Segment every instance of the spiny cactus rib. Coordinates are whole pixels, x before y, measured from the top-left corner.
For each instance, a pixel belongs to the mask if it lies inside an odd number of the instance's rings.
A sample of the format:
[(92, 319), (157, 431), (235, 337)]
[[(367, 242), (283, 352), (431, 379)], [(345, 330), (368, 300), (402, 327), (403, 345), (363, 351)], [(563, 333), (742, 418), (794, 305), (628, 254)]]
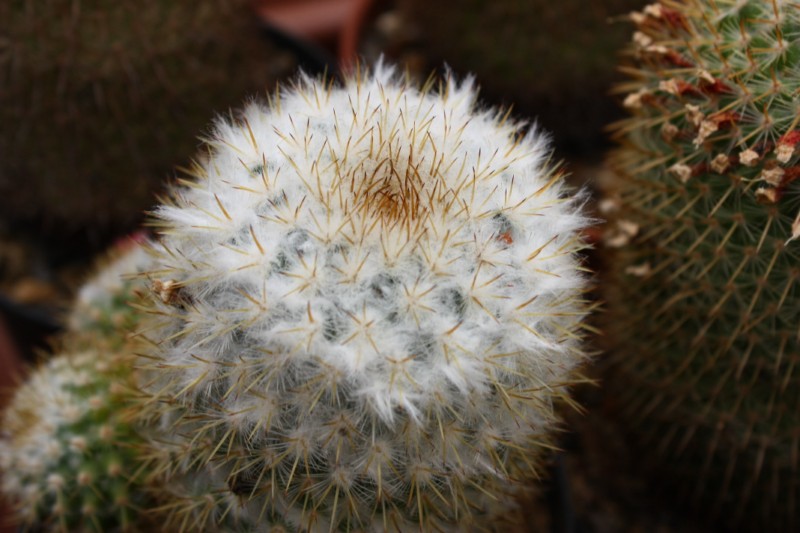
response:
[(635, 59), (624, 102), (633, 116), (615, 127), (621, 146), (611, 159), (621, 179), (608, 188), (604, 205), (613, 214), (606, 243), (609, 278), (605, 285), (609, 302), (608, 327), (613, 340), (617, 375), (610, 380), (629, 410), (631, 425), (665, 456), (671, 470), (679, 472), (707, 510), (740, 526), (742, 518), (784, 529), (797, 524), (800, 501), (800, 393), (798, 323), (800, 308), (799, 188), (800, 154), (795, 149), (800, 137), (800, 6), (799, 2), (741, 0), (663, 1), (631, 16), (637, 27), (631, 52)]
[(138, 531), (146, 501), (134, 453), (139, 439), (121, 415), (125, 405), (123, 388), (129, 386), (130, 362), (96, 351), (60, 354), (36, 370), (18, 392), (4, 414), (0, 444), (0, 468), (2, 472), (2, 490), (16, 510), (15, 518), (26, 527), (36, 530), (59, 531)]
[(556, 419), (552, 403), (565, 396), (585, 355), (580, 345), (586, 280), (577, 253), (583, 246), (577, 233), (586, 223), (577, 198), (568, 199), (561, 175), (550, 166), (546, 141), (536, 130), (526, 134), (495, 111), (477, 111), (472, 81), (459, 84), (450, 79), (418, 89), (380, 65), (373, 73), (360, 72), (342, 87), (304, 77), (268, 104), (251, 103), (233, 120), (220, 120), (208, 142), (208, 154), (158, 212), (162, 236), (154, 246), (153, 290), (148, 303), (153, 317), (141, 333), (153, 344), (144, 363), (149, 369), (143, 389), (150, 425), (161, 429), (153, 435), (149, 457), (160, 483), (168, 525), (180, 530), (363, 530), (454, 530), (489, 525), (513, 507), (512, 495), (538, 471)]

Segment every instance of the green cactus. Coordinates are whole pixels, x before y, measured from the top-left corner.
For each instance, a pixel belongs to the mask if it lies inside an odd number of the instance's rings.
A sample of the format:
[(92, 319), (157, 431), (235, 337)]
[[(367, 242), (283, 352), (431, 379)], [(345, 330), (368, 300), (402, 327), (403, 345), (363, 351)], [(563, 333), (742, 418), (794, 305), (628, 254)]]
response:
[(90, 344), (100, 337), (118, 347), (123, 345), (128, 334), (135, 331), (139, 321), (139, 312), (134, 306), (138, 293), (144, 289), (146, 282), (139, 274), (148, 269), (151, 263), (143, 238), (132, 237), (118, 243), (98, 262), (92, 275), (79, 290), (66, 319), (66, 324), (69, 331), (85, 337)]
[(585, 152), (596, 151), (604, 144), (603, 126), (620, 115), (601, 95), (608, 93), (617, 77), (614, 69), (617, 50), (625, 43), (627, 27), (623, 24), (613, 23), (614, 19), (644, 5), (647, 0), (564, 0), (557, 2), (546, 0), (400, 0), (405, 18), (418, 27), (425, 54), (439, 65), (444, 61), (458, 71), (475, 73), (480, 81), (483, 97), (514, 106), (514, 112), (527, 116), (536, 116), (540, 124), (552, 133), (559, 148)]
[(0, 2), (0, 210), (8, 221), (32, 220), (41, 222), (51, 235), (78, 234), (94, 239), (130, 227), (154, 203), (153, 195), (175, 164), (187, 164), (198, 143), (195, 136), (216, 112), (224, 112), (245, 97), (258, 93), (274, 83), (274, 52), (259, 34), (247, 10), (246, 0), (187, 0), (138, 2), (51, 0), (35, 1), (17, 0)]
[(586, 224), (578, 198), (569, 198), (561, 175), (550, 166), (548, 144), (536, 130), (523, 134), (499, 112), (476, 110), (473, 84), (442, 80), (438, 91), (418, 88), (380, 65), (371, 73), (359, 72), (342, 86), (304, 78), (269, 104), (251, 103), (233, 120), (219, 120), (203, 160), (157, 215), (162, 238), (154, 246), (153, 289), (146, 300), (152, 316), (142, 328), (152, 347), (145, 354), (143, 425), (156, 429), (147, 451), (168, 528), (184, 531), (353, 531), (459, 531), (498, 528), (515, 516), (514, 497), (539, 472), (557, 420), (553, 404), (564, 397), (586, 355), (581, 346), (583, 316), (588, 312), (578, 230)]
[(91, 531), (95, 532), (140, 530), (144, 515), (142, 511), (148, 503), (138, 471), (139, 465), (135, 458), (139, 439), (125, 419), (126, 389), (130, 384), (130, 358), (116, 357), (98, 350), (65, 353), (55, 357), (37, 369), (15, 395), (4, 415), (0, 440), (0, 465), (3, 493), (14, 506), (16, 520), (29, 529), (54, 531)]
[(600, 205), (611, 217), (606, 238), (606, 326), (611, 342), (613, 369), (607, 381), (633, 432), (661, 455), (660, 463), (680, 480), (703, 511), (742, 527), (744, 520), (785, 530), (797, 527), (800, 508), (800, 346), (798, 339), (800, 300), (800, 224), (799, 153), (794, 149), (800, 139), (800, 10), (797, 2), (744, 0), (664, 1), (631, 16), (637, 26), (630, 52), (636, 64), (628, 70), (632, 80), (621, 87), (632, 116), (614, 127), (621, 145), (610, 160), (618, 172)]
[(0, 467), (3, 479), (2, 490), (17, 509), (16, 519), (29, 528), (65, 531), (116, 531), (139, 530), (148, 524), (143, 504), (152, 505), (143, 481), (139, 431), (132, 423), (134, 375), (131, 369), (135, 360), (132, 355), (117, 355), (133, 352), (130, 334), (139, 324), (140, 312), (131, 304), (145, 285), (144, 277), (135, 277), (151, 264), (143, 238), (130, 238), (117, 244), (98, 265), (93, 276), (80, 290), (67, 318), (67, 332), (58, 342), (65, 347), (64, 352), (41, 366), (19, 390), (5, 414), (0, 439)]

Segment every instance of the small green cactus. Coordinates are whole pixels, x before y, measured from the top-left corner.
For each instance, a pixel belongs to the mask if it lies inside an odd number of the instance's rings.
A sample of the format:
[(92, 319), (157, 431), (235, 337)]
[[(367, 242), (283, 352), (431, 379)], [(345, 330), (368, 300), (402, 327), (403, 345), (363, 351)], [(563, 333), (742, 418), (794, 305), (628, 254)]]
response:
[(198, 144), (195, 136), (216, 112), (224, 112), (247, 96), (259, 93), (275, 82), (274, 51), (258, 32), (244, 0), (187, 0), (128, 2), (112, 0), (77, 2), (72, 0), (0, 1), (0, 210), (7, 221), (35, 220), (52, 236), (79, 235), (87, 239), (130, 228), (154, 202), (153, 195), (176, 165), (187, 165)]
[(680, 478), (705, 511), (743, 527), (743, 520), (788, 531), (797, 526), (800, 509), (800, 345), (797, 338), (800, 307), (800, 202), (800, 153), (795, 149), (800, 137), (800, 4), (781, 0), (664, 0), (632, 16), (637, 28), (630, 51), (636, 64), (628, 70), (632, 80), (621, 87), (632, 116), (614, 128), (621, 145), (611, 160), (619, 178), (608, 186), (601, 205), (611, 216), (606, 242), (607, 329), (612, 343), (614, 370), (607, 379), (633, 430), (662, 455), (660, 462)]
[(80, 288), (66, 320), (68, 330), (89, 337), (87, 341), (91, 343), (98, 336), (117, 344), (123, 343), (128, 333), (135, 331), (140, 315), (133, 305), (137, 297), (137, 293), (144, 288), (145, 282), (139, 274), (148, 269), (152, 264), (145, 245), (139, 237), (127, 239), (119, 243), (98, 262), (90, 279)]
[(342, 87), (304, 77), (268, 105), (252, 102), (233, 120), (220, 120), (208, 144), (208, 156), (193, 170), (194, 180), (173, 191), (172, 201), (156, 210), (162, 235), (154, 247), (153, 289), (147, 300), (152, 316), (142, 329), (153, 346), (145, 354), (145, 424), (157, 430), (147, 451), (169, 527), (174, 530), (427, 531), (496, 528), (514, 515), (514, 496), (539, 472), (556, 422), (553, 403), (565, 397), (585, 356), (581, 344), (586, 280), (577, 253), (583, 246), (578, 232), (586, 223), (578, 198), (569, 198), (561, 175), (550, 166), (547, 142), (535, 129), (524, 134), (498, 112), (476, 110), (473, 84), (443, 80), (439, 90), (419, 89), (381, 65), (372, 73), (360, 72)]
[(98, 350), (60, 354), (39, 367), (17, 392), (3, 417), (0, 439), (0, 466), (3, 492), (16, 509), (15, 518), (26, 527), (35, 530), (60, 531), (90, 531), (97, 532), (138, 530), (137, 524), (141, 524), (143, 505), (147, 503), (137, 471), (139, 465), (135, 459), (139, 439), (124, 418), (126, 387), (130, 385), (130, 360), (111, 356)]

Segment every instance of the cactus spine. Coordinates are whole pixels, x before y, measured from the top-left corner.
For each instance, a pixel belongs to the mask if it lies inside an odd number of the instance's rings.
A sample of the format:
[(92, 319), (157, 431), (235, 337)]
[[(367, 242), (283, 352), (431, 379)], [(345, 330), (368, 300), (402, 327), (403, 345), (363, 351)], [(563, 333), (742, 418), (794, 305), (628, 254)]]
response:
[(615, 127), (621, 146), (611, 158), (620, 178), (608, 188), (604, 205), (613, 213), (606, 242), (608, 329), (614, 342), (615, 375), (609, 379), (638, 433), (664, 454), (663, 462), (682, 478), (706, 510), (740, 525), (742, 519), (787, 530), (796, 525), (800, 498), (798, 459), (800, 436), (800, 349), (797, 326), (800, 309), (800, 244), (794, 240), (800, 233), (798, 191), (800, 119), (800, 10), (797, 2), (744, 0), (664, 1), (631, 16), (638, 27), (630, 51), (635, 59), (624, 103), (633, 115)]
[(585, 225), (578, 199), (568, 199), (560, 174), (550, 166), (546, 141), (536, 130), (526, 134), (494, 111), (476, 111), (473, 84), (442, 80), (439, 90), (418, 89), (381, 65), (372, 73), (361, 72), (341, 87), (305, 78), (267, 104), (251, 103), (233, 120), (220, 120), (207, 142), (209, 154), (193, 171), (194, 180), (172, 191), (172, 201), (156, 210), (163, 232), (155, 248), (154, 286), (148, 301), (152, 315), (142, 332), (154, 345), (145, 362), (148, 425), (161, 430), (152, 440), (148, 456), (163, 489), (167, 524), (179, 530), (398, 530), (486, 527), (513, 506), (511, 496), (538, 471), (556, 419), (552, 403), (564, 397), (584, 356), (581, 343), (585, 280), (577, 253), (583, 246), (576, 232)]

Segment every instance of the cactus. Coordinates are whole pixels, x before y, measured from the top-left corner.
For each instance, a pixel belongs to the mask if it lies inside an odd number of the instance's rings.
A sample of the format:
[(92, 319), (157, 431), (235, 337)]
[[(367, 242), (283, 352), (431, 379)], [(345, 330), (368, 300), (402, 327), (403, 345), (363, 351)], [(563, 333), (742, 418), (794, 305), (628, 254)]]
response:
[(129, 334), (138, 324), (140, 315), (131, 302), (145, 283), (135, 276), (150, 264), (143, 239), (132, 238), (121, 242), (99, 263), (93, 276), (80, 290), (67, 319), (67, 334), (57, 341), (67, 350), (41, 366), (16, 394), (4, 417), (0, 442), (0, 468), (3, 474), (2, 490), (16, 506), (16, 520), (31, 528), (66, 531), (128, 531), (148, 525), (142, 504), (152, 504), (140, 474), (143, 464), (138, 460), (140, 439), (137, 428), (131, 422), (132, 396), (134, 376), (130, 369), (134, 362), (131, 353)]
[(585, 152), (595, 151), (604, 144), (603, 126), (618, 117), (619, 113), (600, 96), (608, 92), (619, 77), (615, 75), (615, 52), (625, 43), (627, 27), (623, 24), (612, 23), (613, 19), (645, 4), (646, 0), (606, 0), (602, 1), (566, 0), (555, 2), (543, 0), (442, 0), (435, 2), (423, 0), (401, 0), (405, 18), (419, 28), (426, 55), (430, 55), (434, 61), (445, 61), (455, 69), (468, 69), (476, 74), (487, 97), (495, 101), (513, 102), (515, 112), (536, 115), (541, 125), (552, 131), (559, 148)]
[(795, 147), (800, 138), (797, 92), (800, 88), (800, 11), (796, 2), (744, 0), (664, 1), (632, 15), (637, 28), (630, 51), (635, 59), (624, 103), (633, 115), (615, 127), (621, 145), (611, 159), (619, 177), (607, 187), (602, 206), (612, 213), (606, 240), (608, 314), (606, 318), (614, 365), (608, 381), (632, 429), (653, 449), (703, 511), (741, 527), (744, 520), (788, 531), (797, 525), (800, 506), (800, 472), (798, 468), (800, 433), (800, 385), (797, 322), (800, 311), (800, 256), (797, 177), (800, 173)]
[(305, 77), (267, 104), (251, 102), (235, 119), (218, 121), (205, 156), (157, 214), (161, 237), (155, 248), (152, 290), (145, 301), (152, 315), (142, 329), (153, 348), (145, 354), (144, 423), (156, 429), (146, 453), (163, 500), (164, 522), (174, 530), (417, 530), (462, 530), (513, 515), (513, 497), (540, 469), (556, 420), (553, 403), (564, 398), (585, 355), (581, 347), (586, 279), (577, 253), (583, 246), (577, 231), (586, 224), (579, 197), (568, 198), (561, 174), (550, 164), (546, 139), (534, 129), (525, 134), (496, 111), (476, 111), (473, 83), (448, 80), (419, 89), (380, 65), (372, 73), (360, 72), (341, 86)]
[(8, 221), (28, 220), (41, 221), (50, 235), (78, 234), (92, 240), (129, 227), (154, 203), (153, 195), (175, 164), (187, 164), (198, 143), (194, 136), (213, 116), (273, 83), (275, 68), (269, 66), (274, 54), (248, 18), (245, 0), (218, 0), (129, 3), (110, 0), (77, 3), (71, 0), (1, 2), (0, 10), (0, 209)]
[(0, 444), (0, 468), (2, 472), (2, 491), (16, 509), (15, 518), (27, 528), (52, 531), (92, 531), (99, 532), (136, 530), (141, 518), (140, 510), (147, 501), (137, 471), (139, 464), (135, 460), (138, 437), (124, 419), (125, 389), (130, 379), (130, 360), (94, 350), (60, 354), (37, 369), (16, 394), (4, 414)]
[(99, 261), (87, 282), (80, 288), (66, 320), (68, 330), (90, 337), (100, 336), (114, 343), (123, 342), (127, 334), (135, 330), (139, 320), (139, 314), (133, 305), (139, 291), (144, 288), (144, 283), (138, 275), (150, 267), (150, 259), (146, 246), (139, 237), (132, 237), (119, 243)]

